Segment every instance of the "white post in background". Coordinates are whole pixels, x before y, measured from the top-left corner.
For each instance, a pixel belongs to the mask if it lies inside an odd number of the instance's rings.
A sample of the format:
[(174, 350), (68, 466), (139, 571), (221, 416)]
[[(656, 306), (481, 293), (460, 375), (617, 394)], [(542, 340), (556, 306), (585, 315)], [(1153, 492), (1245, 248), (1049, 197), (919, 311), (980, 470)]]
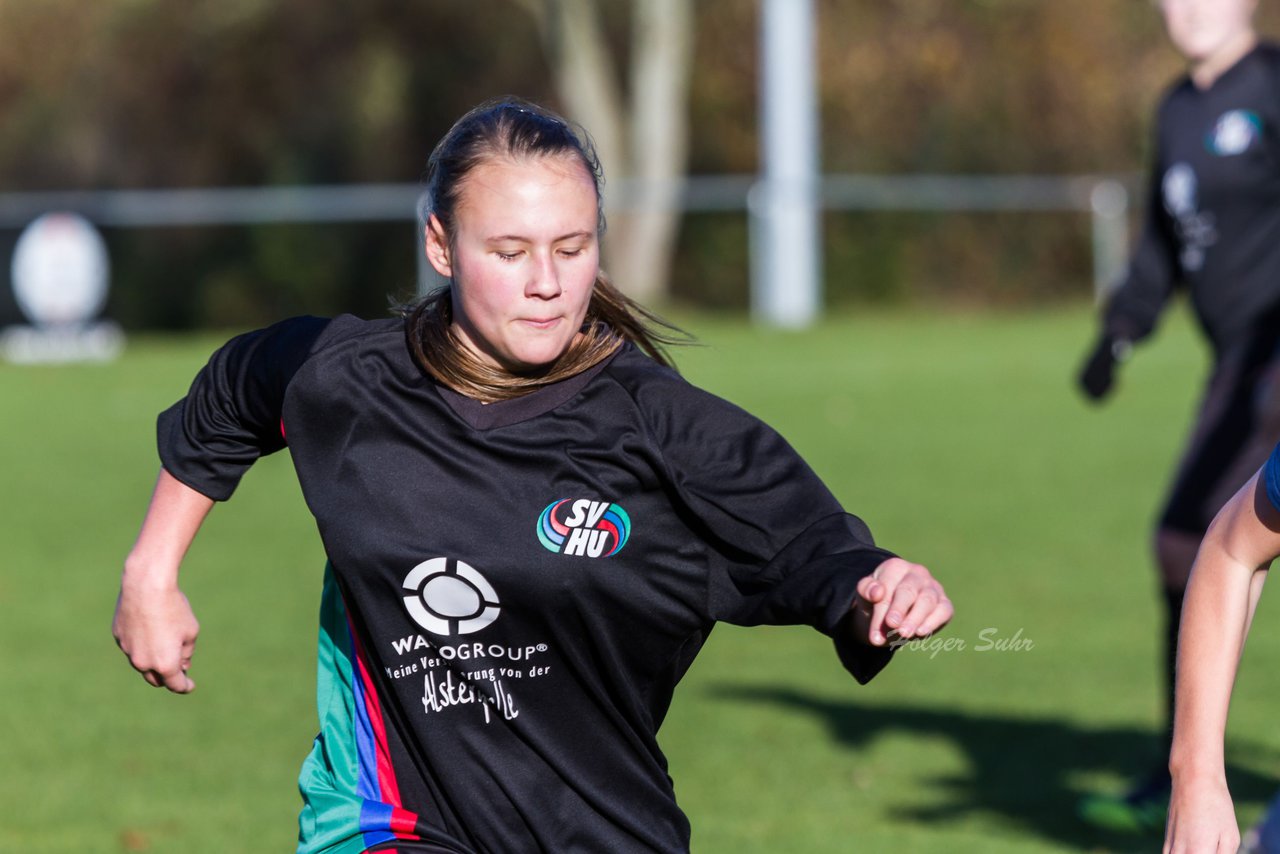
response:
[(815, 91), (816, 43), (812, 0), (761, 0), (761, 117), (762, 179), (750, 195), (752, 254), (752, 314), (757, 320), (771, 325), (800, 328), (810, 325), (819, 314), (821, 299), (820, 225), (819, 218), (818, 116)]
[(1095, 302), (1104, 303), (1118, 285), (1128, 263), (1128, 193), (1123, 184), (1114, 180), (1104, 180), (1095, 185), (1090, 194), (1090, 205), (1092, 217), (1092, 235), (1094, 268)]

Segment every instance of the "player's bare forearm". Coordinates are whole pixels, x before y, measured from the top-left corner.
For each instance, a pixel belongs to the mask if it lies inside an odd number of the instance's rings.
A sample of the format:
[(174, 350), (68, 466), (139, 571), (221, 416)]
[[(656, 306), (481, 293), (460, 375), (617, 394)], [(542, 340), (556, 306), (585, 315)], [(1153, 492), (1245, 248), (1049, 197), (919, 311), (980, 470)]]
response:
[(1223, 769), (1223, 739), (1231, 693), (1242, 649), (1270, 562), (1280, 549), (1280, 514), (1275, 513), (1257, 475), (1222, 508), (1203, 539), (1185, 595), (1179, 641), (1175, 705), (1175, 727), (1169, 766), (1176, 783), (1226, 788)]
[(1223, 760), (1223, 739), (1230, 696), (1245, 632), (1248, 610), (1249, 570), (1221, 552), (1207, 552), (1203, 547), (1196, 563), (1184, 601), (1178, 648), (1173, 748), (1170, 757), (1170, 768), (1175, 777), (1219, 774)]
[(139, 535), (125, 561), (122, 585), (158, 587), (175, 585), (181, 561), (213, 504), (213, 500), (184, 484), (162, 469), (159, 474)]

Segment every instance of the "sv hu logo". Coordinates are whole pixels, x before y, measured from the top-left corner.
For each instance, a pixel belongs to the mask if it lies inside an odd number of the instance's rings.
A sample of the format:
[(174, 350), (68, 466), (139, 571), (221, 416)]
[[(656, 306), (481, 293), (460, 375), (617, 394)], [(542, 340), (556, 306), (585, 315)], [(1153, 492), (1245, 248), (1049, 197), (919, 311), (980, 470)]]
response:
[(624, 547), (630, 535), (631, 523), (626, 511), (617, 504), (586, 499), (561, 499), (550, 504), (541, 513), (536, 527), (539, 540), (545, 548), (556, 553), (596, 558), (614, 556)]
[(427, 631), (440, 635), (468, 634), (480, 630), (492, 623), (499, 615), (499, 600), (493, 588), (481, 574), (466, 563), (438, 556), (423, 562), (414, 567), (404, 579), (403, 588), (410, 593), (403, 601), (411, 617)]

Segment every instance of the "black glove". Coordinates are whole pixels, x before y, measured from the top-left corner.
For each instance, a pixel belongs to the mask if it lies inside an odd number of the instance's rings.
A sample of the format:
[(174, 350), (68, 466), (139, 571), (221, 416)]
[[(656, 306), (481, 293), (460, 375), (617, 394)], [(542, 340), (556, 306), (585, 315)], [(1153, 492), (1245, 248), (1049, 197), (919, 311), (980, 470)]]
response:
[(1107, 396), (1113, 386), (1115, 366), (1127, 357), (1130, 347), (1129, 341), (1107, 335), (1103, 335), (1086, 362), (1079, 376), (1079, 384), (1088, 398), (1094, 401), (1100, 401)]

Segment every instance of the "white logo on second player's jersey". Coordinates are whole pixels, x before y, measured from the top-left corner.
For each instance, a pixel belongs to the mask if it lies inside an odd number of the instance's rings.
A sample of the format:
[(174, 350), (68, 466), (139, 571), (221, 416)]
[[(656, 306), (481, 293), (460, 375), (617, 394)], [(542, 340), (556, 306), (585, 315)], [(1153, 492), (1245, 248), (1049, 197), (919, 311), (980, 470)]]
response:
[(1219, 156), (1234, 156), (1245, 152), (1260, 135), (1261, 121), (1254, 112), (1243, 110), (1231, 110), (1219, 117), (1210, 134), (1208, 141), (1210, 151)]
[(1179, 258), (1183, 269), (1188, 272), (1198, 272), (1204, 264), (1206, 250), (1216, 242), (1217, 236), (1213, 213), (1198, 210), (1198, 183), (1195, 171), (1189, 164), (1180, 162), (1173, 165), (1164, 173), (1161, 188), (1164, 207), (1174, 221), (1174, 227), (1181, 246)]

